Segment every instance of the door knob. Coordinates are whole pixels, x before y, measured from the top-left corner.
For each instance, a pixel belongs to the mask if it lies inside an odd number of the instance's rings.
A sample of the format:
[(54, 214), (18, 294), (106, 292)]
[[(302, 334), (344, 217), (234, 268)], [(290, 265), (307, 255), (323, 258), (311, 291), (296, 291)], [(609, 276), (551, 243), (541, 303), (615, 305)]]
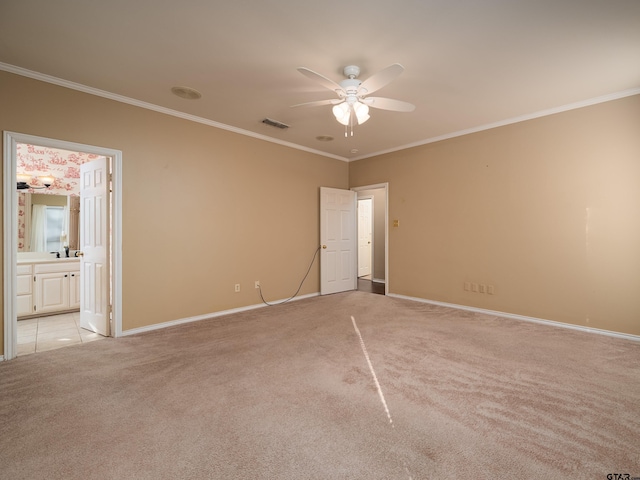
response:
[(84, 256), (84, 253), (79, 251), (75, 253), (75, 256), (78, 257)]
[(326, 245), (322, 245), (322, 248), (325, 249), (328, 247)]

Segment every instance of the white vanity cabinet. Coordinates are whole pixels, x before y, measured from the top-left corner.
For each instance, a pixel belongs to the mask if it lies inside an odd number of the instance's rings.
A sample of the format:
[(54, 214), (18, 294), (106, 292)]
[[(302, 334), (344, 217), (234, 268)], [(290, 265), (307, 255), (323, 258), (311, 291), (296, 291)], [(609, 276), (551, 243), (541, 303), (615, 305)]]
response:
[[(18, 317), (55, 313), (76, 310), (80, 307), (80, 267), (78, 261), (69, 261), (59, 260), (55, 262), (35, 262), (31, 264), (18, 265)], [(29, 278), (29, 286), (26, 280), (27, 274)]]
[(33, 265), (31, 264), (17, 265), (17, 316), (20, 317), (33, 314), (34, 298), (34, 286)]
[[(79, 276), (79, 262), (59, 262), (55, 263), (34, 264), (35, 284), (35, 306), (34, 313), (38, 314), (65, 311), (76, 307), (71, 307), (71, 298), (73, 295), (75, 301), (77, 284), (76, 280)], [(71, 294), (73, 284), (74, 295)]]
[(66, 273), (39, 273), (35, 275), (35, 294), (36, 292), (34, 313), (39, 314), (68, 310), (69, 306), (69, 272)]

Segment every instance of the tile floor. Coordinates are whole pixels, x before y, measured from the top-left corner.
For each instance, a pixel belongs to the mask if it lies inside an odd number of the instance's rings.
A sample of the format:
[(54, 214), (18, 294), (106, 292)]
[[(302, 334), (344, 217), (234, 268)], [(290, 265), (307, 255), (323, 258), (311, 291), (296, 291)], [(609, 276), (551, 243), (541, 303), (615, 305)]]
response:
[(79, 312), (73, 312), (64, 314), (19, 320), (17, 328), (17, 352), (18, 356), (55, 349), (71, 345), (94, 341), (107, 338), (81, 328)]

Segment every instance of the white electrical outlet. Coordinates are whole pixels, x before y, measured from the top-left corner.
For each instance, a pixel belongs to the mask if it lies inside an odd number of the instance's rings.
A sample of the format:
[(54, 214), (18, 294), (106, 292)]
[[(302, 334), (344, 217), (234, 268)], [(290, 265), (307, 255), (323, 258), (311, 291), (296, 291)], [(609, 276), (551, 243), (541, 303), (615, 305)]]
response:
[(255, 282), (255, 288), (258, 289), (260, 288), (260, 283), (257, 279)]
[(235, 284), (235, 291), (236, 293), (240, 292), (240, 284)]

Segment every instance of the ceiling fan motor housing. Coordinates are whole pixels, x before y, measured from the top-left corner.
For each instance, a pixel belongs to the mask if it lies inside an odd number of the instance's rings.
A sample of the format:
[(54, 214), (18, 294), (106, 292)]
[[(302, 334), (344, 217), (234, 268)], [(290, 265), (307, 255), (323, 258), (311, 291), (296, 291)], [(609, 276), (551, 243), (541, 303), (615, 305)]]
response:
[(343, 72), (346, 77), (351, 78), (356, 78), (358, 77), (360, 73), (360, 69), (359, 67), (354, 65), (352, 65), (344, 67)]
[(361, 81), (354, 78), (349, 78), (351, 79), (346, 79), (340, 82), (340, 85), (343, 90), (348, 94), (346, 95), (355, 95), (358, 89), (362, 82)]

